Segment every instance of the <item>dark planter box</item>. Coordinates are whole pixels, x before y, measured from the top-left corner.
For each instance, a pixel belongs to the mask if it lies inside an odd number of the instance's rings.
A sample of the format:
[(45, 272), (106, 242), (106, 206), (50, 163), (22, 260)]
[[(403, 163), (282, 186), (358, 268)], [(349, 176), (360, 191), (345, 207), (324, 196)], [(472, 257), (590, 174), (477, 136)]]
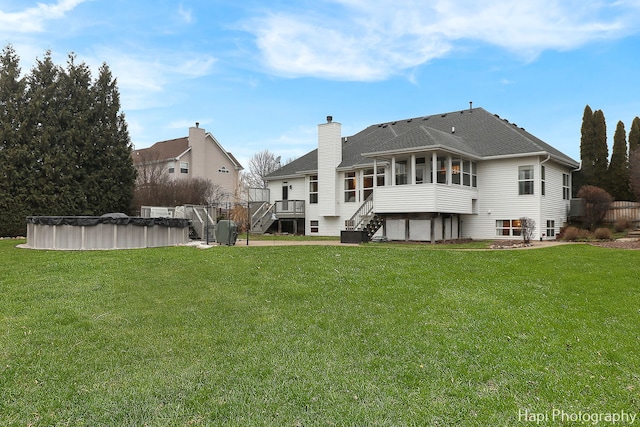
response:
[(370, 241), (367, 235), (366, 231), (360, 230), (355, 231), (341, 231), (341, 240), (340, 238), (341, 243), (365, 243)]

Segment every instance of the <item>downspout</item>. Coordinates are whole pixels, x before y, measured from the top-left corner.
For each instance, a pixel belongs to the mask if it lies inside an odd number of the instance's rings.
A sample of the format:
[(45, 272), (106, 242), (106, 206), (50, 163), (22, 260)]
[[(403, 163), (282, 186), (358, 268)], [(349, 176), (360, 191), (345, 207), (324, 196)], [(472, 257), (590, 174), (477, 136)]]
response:
[[(539, 202), (539, 217), (541, 224), (540, 223), (539, 234), (539, 240), (541, 241), (543, 240), (542, 235), (542, 229), (543, 231), (542, 224), (543, 226), (542, 221), (543, 221), (542, 216), (542, 200), (543, 202), (542, 195), (542, 191), (540, 191)], [(541, 162), (540, 163), (541, 170), (542, 170), (543, 164), (549, 161), (551, 156), (552, 155), (548, 154), (547, 158)], [(545, 175), (545, 183), (546, 181), (546, 173)]]

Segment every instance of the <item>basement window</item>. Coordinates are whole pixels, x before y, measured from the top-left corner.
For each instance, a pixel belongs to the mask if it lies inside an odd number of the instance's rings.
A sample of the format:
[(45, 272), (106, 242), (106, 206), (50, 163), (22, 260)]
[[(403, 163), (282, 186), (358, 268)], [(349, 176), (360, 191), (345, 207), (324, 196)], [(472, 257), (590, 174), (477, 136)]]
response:
[(313, 233), (318, 233), (319, 231), (319, 221), (317, 220), (310, 220), (310, 232)]
[(504, 237), (511, 236), (521, 236), (521, 221), (518, 219), (514, 219), (512, 220), (496, 220), (496, 236)]

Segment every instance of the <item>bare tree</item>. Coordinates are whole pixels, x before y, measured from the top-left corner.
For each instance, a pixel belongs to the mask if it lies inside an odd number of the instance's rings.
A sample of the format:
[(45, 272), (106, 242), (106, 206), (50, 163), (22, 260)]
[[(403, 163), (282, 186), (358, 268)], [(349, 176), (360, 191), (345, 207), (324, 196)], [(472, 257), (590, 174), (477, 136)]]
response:
[(267, 188), (267, 182), (265, 177), (272, 172), (280, 168), (280, 156), (277, 157), (267, 149), (266, 149), (253, 155), (249, 161), (249, 171), (245, 177), (248, 186), (254, 188)]
[(603, 219), (610, 207), (613, 198), (608, 192), (601, 188), (590, 185), (583, 185), (580, 189), (577, 195), (580, 198), (584, 199), (584, 221), (586, 226), (593, 231), (596, 227)]
[(520, 218), (521, 234), (523, 238), (524, 243), (526, 244), (530, 243), (532, 237), (535, 230), (535, 221), (531, 218), (525, 217)]

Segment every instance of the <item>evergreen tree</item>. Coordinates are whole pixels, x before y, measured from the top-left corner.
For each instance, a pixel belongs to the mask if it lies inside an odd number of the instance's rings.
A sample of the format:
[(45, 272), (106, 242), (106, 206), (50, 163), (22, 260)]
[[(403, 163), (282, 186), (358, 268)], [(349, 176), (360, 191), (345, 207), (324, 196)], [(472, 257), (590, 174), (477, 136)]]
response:
[(612, 150), (611, 160), (608, 169), (608, 179), (609, 183), (608, 187), (609, 193), (615, 200), (629, 200), (632, 198), (630, 190), (629, 169), (627, 153), (626, 132), (623, 122), (619, 120), (614, 135), (614, 142)]
[(590, 106), (586, 104), (583, 115), (581, 130), (580, 150), (581, 168), (580, 172), (574, 174), (574, 184), (573, 186), (575, 194), (582, 185), (588, 185), (594, 183), (594, 173), (595, 157), (593, 139), (594, 141), (594, 131), (593, 112)]
[(69, 56), (66, 68), (55, 66), (48, 51), (24, 79), (20, 79), (19, 60), (10, 46), (4, 49), (0, 62), (0, 174), (0, 236), (25, 234), (25, 217), (29, 215), (99, 215), (109, 212), (129, 212), (132, 198), (136, 173), (131, 158), (131, 145), (124, 116), (121, 111), (116, 81), (106, 65), (101, 66), (98, 78), (94, 82), (87, 64), (77, 64), (74, 54)]
[(593, 115), (593, 127), (594, 131), (593, 148), (594, 157), (593, 158), (593, 183), (590, 184), (603, 188), (606, 188), (608, 177), (607, 179), (608, 163), (608, 150), (605, 118), (602, 110), (596, 110)]
[(28, 167), (25, 129), (23, 109), (25, 90), (25, 81), (20, 76), (19, 60), (12, 46), (8, 45), (4, 48), (0, 57), (0, 236), (24, 234), (25, 217), (29, 214), (26, 202), (27, 192), (23, 183), (29, 182), (30, 176)]
[(92, 98), (94, 102), (91, 110), (92, 114), (90, 118), (92, 142), (90, 164), (90, 168), (93, 172), (90, 177), (91, 184), (87, 190), (87, 196), (95, 214), (109, 212), (128, 212), (131, 207), (136, 177), (136, 173), (131, 156), (131, 143), (124, 114), (120, 110), (120, 98), (116, 81), (107, 65), (103, 64), (99, 71), (99, 75), (93, 87)]
[(632, 122), (631, 128), (628, 136), (629, 142), (629, 155), (639, 147), (640, 147), (640, 117), (635, 117)]

